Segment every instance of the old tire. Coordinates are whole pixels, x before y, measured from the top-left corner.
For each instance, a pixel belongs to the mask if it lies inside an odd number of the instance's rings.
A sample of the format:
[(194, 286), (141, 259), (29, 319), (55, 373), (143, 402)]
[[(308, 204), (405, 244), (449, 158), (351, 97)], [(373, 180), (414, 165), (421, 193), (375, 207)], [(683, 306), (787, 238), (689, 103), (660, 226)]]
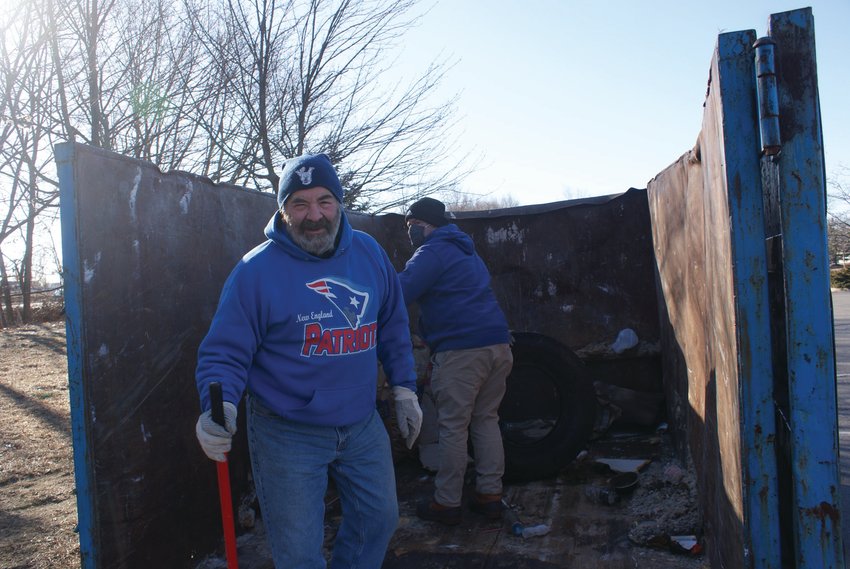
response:
[(513, 368), (507, 379), (506, 392), (499, 409), (500, 423), (505, 453), (505, 480), (518, 482), (549, 478), (573, 461), (586, 444), (593, 428), (597, 404), (592, 382), (582, 361), (569, 349), (558, 341), (540, 334), (525, 332), (514, 332), (515, 341), (512, 348), (514, 360)]

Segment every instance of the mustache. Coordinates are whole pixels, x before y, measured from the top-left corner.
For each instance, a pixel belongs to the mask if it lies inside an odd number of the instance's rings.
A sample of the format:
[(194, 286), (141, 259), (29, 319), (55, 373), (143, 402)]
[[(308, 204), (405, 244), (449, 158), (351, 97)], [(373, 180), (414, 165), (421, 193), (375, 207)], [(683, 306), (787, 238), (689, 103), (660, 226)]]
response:
[(322, 218), (321, 220), (317, 221), (313, 221), (305, 219), (301, 222), (300, 227), (303, 230), (311, 230), (324, 229), (329, 232), (332, 224), (331, 221), (326, 218)]

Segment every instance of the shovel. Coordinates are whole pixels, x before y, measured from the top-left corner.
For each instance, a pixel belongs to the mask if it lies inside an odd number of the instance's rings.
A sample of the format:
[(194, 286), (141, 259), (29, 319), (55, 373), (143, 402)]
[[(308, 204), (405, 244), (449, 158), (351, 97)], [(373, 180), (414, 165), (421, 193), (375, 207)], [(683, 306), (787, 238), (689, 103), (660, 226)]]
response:
[[(225, 462), (216, 461), (220, 502), (221, 507), (226, 557), (228, 569), (238, 569), (238, 564), (235, 531), (232, 504), (228, 462), (225, 453)], [(225, 428), (225, 421), (223, 405), (222, 389), (220, 383), (214, 382), (209, 385), (209, 392), (211, 404), (211, 416), (214, 422)]]

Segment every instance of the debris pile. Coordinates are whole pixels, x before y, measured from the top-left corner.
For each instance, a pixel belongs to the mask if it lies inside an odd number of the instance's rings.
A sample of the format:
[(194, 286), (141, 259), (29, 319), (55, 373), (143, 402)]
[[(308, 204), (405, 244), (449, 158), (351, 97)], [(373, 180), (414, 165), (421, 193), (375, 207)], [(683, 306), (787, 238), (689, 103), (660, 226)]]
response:
[(640, 483), (629, 501), (629, 506), (631, 513), (637, 521), (629, 533), (629, 538), (633, 543), (646, 546), (668, 548), (675, 551), (696, 554), (701, 552), (699, 537), (703, 531), (697, 498), (697, 488), (692, 469), (684, 469), (676, 461), (652, 462), (640, 475)]

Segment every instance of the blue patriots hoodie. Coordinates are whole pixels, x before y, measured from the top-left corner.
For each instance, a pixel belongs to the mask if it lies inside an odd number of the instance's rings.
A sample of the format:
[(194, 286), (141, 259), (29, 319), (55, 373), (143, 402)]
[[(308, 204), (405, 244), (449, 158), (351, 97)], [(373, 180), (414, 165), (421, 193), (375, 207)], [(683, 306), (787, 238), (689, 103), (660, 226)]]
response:
[(321, 426), (345, 426), (365, 419), (375, 408), (379, 358), (391, 384), (416, 389), (408, 317), (398, 277), (385, 252), (371, 236), (352, 229), (343, 211), (338, 246), (330, 258), (322, 259), (304, 251), (291, 240), (277, 211), (264, 230), (268, 240), (246, 254), (227, 277), (210, 329), (199, 347), (196, 380), (203, 410), (209, 409), (208, 385), (215, 380), (222, 384), (224, 400), (237, 404), (246, 389), (264, 405), (286, 419)]
[(433, 353), (450, 350), (475, 348), (510, 342), (510, 334), (506, 319), (490, 286), (491, 277), (484, 263), (476, 253), (472, 239), (453, 223), (434, 229), (408, 261), (403, 272), (399, 275), (406, 304), (418, 302), (420, 309), (419, 325), (421, 334)]

